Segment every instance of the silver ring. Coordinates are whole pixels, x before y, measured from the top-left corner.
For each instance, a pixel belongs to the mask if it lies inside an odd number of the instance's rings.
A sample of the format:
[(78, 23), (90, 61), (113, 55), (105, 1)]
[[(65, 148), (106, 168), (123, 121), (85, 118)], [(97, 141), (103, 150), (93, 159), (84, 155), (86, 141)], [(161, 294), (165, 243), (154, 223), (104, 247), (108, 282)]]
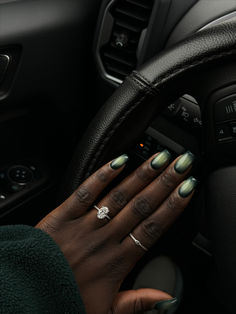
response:
[(109, 211), (108, 207), (103, 206), (100, 208), (99, 208), (95, 205), (94, 207), (97, 211), (97, 218), (100, 220), (102, 220), (106, 218), (109, 220), (111, 220), (111, 219), (108, 214), (109, 214), (110, 211)]
[(137, 246), (141, 247), (144, 251), (148, 251), (148, 250), (144, 245), (143, 246), (141, 242), (134, 237), (132, 233), (129, 234), (130, 237), (134, 242)]

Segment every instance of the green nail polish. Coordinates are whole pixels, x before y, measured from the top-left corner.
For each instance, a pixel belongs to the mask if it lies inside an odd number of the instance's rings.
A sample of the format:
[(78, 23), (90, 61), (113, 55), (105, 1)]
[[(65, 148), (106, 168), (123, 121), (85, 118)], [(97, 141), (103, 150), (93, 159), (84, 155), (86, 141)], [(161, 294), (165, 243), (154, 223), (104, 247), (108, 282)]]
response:
[(178, 302), (177, 298), (172, 298), (174, 299), (159, 302), (155, 305), (154, 309), (158, 311), (156, 312), (159, 314), (168, 314), (169, 311), (171, 311), (177, 307)]
[(160, 153), (152, 160), (151, 165), (154, 170), (157, 170), (162, 167), (171, 159), (171, 155), (169, 151), (165, 149), (165, 150)]
[(195, 159), (195, 156), (189, 151), (188, 151), (177, 161), (174, 167), (176, 172), (180, 174), (183, 174), (193, 163)]
[(121, 156), (112, 161), (112, 163), (110, 165), (113, 170), (117, 170), (119, 169), (126, 164), (129, 158), (128, 155), (125, 154)]
[(185, 181), (184, 182), (180, 188), (179, 191), (179, 195), (183, 198), (185, 198), (189, 196), (193, 191), (196, 187), (198, 183), (198, 181), (193, 177), (191, 177)]

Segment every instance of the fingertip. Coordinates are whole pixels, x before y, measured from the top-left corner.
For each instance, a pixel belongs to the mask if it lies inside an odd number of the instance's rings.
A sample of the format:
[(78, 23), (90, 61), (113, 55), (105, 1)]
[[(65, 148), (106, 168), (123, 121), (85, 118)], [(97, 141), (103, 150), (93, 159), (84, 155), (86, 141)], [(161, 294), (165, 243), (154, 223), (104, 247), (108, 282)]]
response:
[(181, 198), (185, 199), (192, 196), (198, 184), (198, 180), (192, 176), (186, 180), (182, 183), (178, 189), (178, 193)]
[(161, 152), (157, 154), (152, 157), (150, 165), (151, 165), (152, 169), (157, 170), (161, 169), (162, 168), (170, 162), (172, 156), (170, 152), (166, 149)]
[(180, 156), (175, 160), (174, 165), (174, 169), (176, 173), (177, 174), (182, 175), (187, 173), (192, 167), (194, 163), (196, 158), (194, 154), (189, 151), (186, 152), (186, 153)]
[(131, 314), (136, 313), (143, 313), (151, 310), (155, 310), (155, 306), (161, 302), (170, 301), (168, 300), (173, 300), (173, 297), (165, 292), (155, 289), (143, 288), (143, 289), (124, 291), (119, 293), (113, 305), (113, 313), (127, 313)]
[(154, 309), (158, 311), (158, 313), (163, 314), (161, 313), (165, 314), (163, 313), (169, 313), (170, 310), (171, 312), (178, 307), (178, 299), (176, 298), (172, 298), (172, 299), (161, 301), (155, 304)]
[(118, 170), (122, 168), (122, 167), (126, 165), (129, 159), (129, 156), (126, 154), (124, 154), (115, 159), (109, 164), (111, 169), (114, 170)]
[(167, 306), (164, 304), (169, 304), (177, 301), (177, 299), (172, 297), (171, 295), (163, 291), (154, 289), (150, 289), (146, 288), (147, 289), (142, 289), (136, 290), (138, 299), (142, 299), (141, 305), (142, 304), (143, 305), (143, 309), (139, 309), (145, 311), (156, 309), (159, 310)]

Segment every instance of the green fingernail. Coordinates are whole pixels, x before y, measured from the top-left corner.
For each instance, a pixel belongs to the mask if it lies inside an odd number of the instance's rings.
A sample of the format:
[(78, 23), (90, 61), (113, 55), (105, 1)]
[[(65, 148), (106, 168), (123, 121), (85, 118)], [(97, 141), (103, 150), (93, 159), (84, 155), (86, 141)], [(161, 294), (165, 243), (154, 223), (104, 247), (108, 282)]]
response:
[(193, 191), (196, 187), (198, 183), (198, 182), (194, 177), (190, 177), (190, 178), (183, 182), (183, 183), (179, 190), (179, 195), (183, 198), (185, 198), (189, 196)]
[(174, 167), (176, 172), (180, 174), (183, 174), (193, 163), (195, 159), (195, 156), (189, 151), (188, 151), (177, 161)]
[(129, 158), (128, 155), (125, 154), (121, 156), (112, 161), (112, 163), (110, 165), (113, 170), (117, 170), (119, 169), (126, 164)]
[(151, 165), (154, 170), (157, 170), (162, 167), (169, 161), (170, 161), (171, 157), (171, 155), (169, 151), (165, 149), (165, 150), (160, 153), (152, 160)]
[(177, 307), (178, 301), (178, 299), (176, 298), (172, 298), (174, 299), (159, 302), (155, 305), (154, 309), (158, 311), (157, 313), (160, 314), (168, 314), (168, 312), (173, 310), (173, 309)]

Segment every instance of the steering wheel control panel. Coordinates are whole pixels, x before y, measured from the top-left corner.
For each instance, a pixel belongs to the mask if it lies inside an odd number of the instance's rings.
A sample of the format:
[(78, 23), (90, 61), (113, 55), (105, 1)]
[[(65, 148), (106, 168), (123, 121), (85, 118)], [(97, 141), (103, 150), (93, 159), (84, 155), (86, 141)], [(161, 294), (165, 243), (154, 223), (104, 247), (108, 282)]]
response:
[(227, 97), (219, 101), (215, 104), (215, 112), (216, 132), (216, 137), (218, 142), (222, 142), (236, 140), (236, 95), (232, 95), (232, 96)]
[(211, 95), (206, 104), (206, 117), (207, 121), (205, 130), (208, 135), (205, 139), (205, 144), (208, 156), (214, 161), (213, 164), (219, 165), (226, 165), (230, 164), (235, 163), (236, 153), (236, 85), (230, 85), (222, 89), (219, 89)]
[(168, 106), (164, 112), (164, 115), (168, 118), (172, 119), (176, 123), (185, 128), (187, 128), (191, 130), (197, 130), (202, 127), (202, 120), (201, 111), (199, 106), (196, 100), (192, 97), (188, 95), (185, 95), (175, 102)]
[(14, 203), (18, 203), (26, 197), (34, 192), (47, 182), (49, 177), (48, 173), (44, 167), (40, 164), (36, 162), (19, 162), (21, 163), (7, 165), (0, 170), (0, 216), (6, 213), (9, 207), (13, 207)]

